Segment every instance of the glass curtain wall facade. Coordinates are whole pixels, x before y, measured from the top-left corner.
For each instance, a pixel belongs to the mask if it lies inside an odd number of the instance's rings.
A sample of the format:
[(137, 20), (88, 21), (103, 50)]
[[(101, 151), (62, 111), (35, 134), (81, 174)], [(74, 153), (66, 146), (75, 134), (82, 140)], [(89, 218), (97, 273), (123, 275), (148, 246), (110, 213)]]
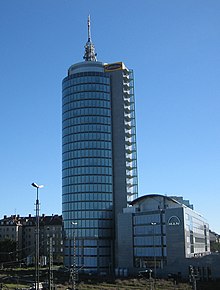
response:
[(133, 216), (133, 233), (134, 255), (134, 268), (149, 268), (154, 269), (154, 267), (158, 268), (162, 268), (167, 263), (166, 240), (165, 217), (164, 211), (160, 211), (159, 213), (139, 214), (138, 213)]
[[(75, 252), (77, 260), (76, 263), (79, 267), (85, 267), (91, 271), (96, 269), (103, 270), (109, 267), (111, 249), (112, 227), (112, 153), (111, 120), (111, 108), (110, 77), (103, 72), (95, 71), (95, 67), (92, 72), (86, 71), (71, 74), (63, 80), (63, 207), (64, 225), (70, 256), (74, 256), (73, 233), (74, 229), (76, 236)], [(65, 264), (72, 263), (67, 250), (66, 256), (67, 260)]]

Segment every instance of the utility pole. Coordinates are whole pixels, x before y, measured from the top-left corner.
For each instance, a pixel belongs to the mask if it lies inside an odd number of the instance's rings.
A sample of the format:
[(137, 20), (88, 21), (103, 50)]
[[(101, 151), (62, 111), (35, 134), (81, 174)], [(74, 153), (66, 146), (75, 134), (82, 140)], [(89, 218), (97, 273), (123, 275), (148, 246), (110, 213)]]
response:
[[(75, 229), (74, 227), (73, 236), (73, 285), (72, 289), (75, 290), (76, 288), (76, 240)], [(73, 225), (77, 225), (77, 223), (72, 223)]]
[[(72, 286), (72, 290), (76, 290), (77, 273), (76, 262), (76, 237), (75, 228), (77, 224), (77, 222), (71, 222), (71, 224), (72, 224), (74, 228), (73, 229), (73, 265), (70, 264), (69, 266), (71, 267), (69, 267), (70, 273), (70, 279)], [(69, 255), (70, 255), (69, 264), (71, 261), (71, 246), (70, 248)]]
[(190, 274), (190, 281), (192, 284), (192, 288), (193, 290), (197, 290), (197, 277), (198, 275), (196, 274), (192, 265), (189, 266)]
[(153, 243), (154, 257), (154, 279), (156, 282), (156, 250), (155, 235), (155, 226), (158, 224), (155, 222), (151, 222), (151, 224), (153, 228)]
[(53, 290), (54, 286), (53, 288), (53, 248), (52, 245), (53, 247), (52, 243), (53, 241), (52, 237), (49, 237), (49, 290)]

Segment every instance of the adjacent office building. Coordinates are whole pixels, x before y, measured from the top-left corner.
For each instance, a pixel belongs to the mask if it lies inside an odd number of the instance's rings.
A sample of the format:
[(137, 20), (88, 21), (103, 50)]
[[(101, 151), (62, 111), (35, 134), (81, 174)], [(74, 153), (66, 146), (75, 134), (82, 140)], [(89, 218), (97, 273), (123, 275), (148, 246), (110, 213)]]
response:
[[(173, 272), (178, 272), (185, 273), (186, 277), (188, 273), (188, 265), (192, 263), (202, 265), (202, 262), (198, 258), (205, 256), (210, 253), (209, 226), (206, 220), (199, 214), (193, 210), (193, 206), (186, 200), (181, 197), (173, 196), (166, 196), (159, 194), (151, 194), (137, 198), (132, 202), (130, 207), (126, 207), (123, 212), (119, 214), (118, 221), (118, 242), (120, 246), (118, 268), (125, 269), (130, 273), (135, 273), (141, 270), (148, 269), (153, 269), (154, 272), (161, 272), (165, 273), (167, 269)], [(196, 262), (192, 262), (192, 258), (197, 258)]]
[(90, 19), (88, 19), (88, 40), (85, 47), (84, 61), (72, 65), (62, 83), (63, 93), (62, 134), (62, 209), (65, 237), (65, 264), (70, 267), (74, 262), (86, 272), (108, 272), (112, 270), (117, 262), (118, 252), (117, 235), (116, 226), (118, 213), (138, 196), (137, 171), (136, 144), (135, 115), (135, 106), (133, 82), (133, 72), (121, 62), (108, 64), (97, 61), (94, 45), (91, 40), (90, 25)]

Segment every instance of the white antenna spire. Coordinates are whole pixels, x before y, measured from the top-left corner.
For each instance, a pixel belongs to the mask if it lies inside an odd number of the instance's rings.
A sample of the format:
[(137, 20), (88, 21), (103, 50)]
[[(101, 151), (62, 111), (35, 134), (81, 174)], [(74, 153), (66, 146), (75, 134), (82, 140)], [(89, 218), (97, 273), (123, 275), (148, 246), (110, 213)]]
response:
[(91, 40), (91, 35), (90, 22), (90, 15), (88, 15), (88, 23), (87, 21), (88, 25), (88, 42), (92, 41)]

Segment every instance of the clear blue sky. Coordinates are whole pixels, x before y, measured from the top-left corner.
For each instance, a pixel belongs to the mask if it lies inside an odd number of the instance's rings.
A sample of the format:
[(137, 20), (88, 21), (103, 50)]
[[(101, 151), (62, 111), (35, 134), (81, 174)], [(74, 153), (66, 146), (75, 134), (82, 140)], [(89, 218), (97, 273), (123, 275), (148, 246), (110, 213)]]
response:
[(68, 67), (74, 63), (82, 61), (87, 34), (87, 16), (91, 13), (92, 29), (92, 38), (98, 54), (98, 60), (110, 63), (122, 60), (129, 68), (134, 68), (135, 80), (139, 177), (139, 195), (155, 192), (170, 195), (180, 195), (194, 203), (195, 210), (203, 215), (208, 221), (212, 230), (220, 233), (219, 211), (220, 203), (220, 35), (220, 0), (141, 0), (81, 1), (67, 0), (1, 0), (0, 5), (0, 91), (1, 173), (1, 189), (0, 216), (15, 214), (35, 214), (34, 207), (36, 192), (30, 185), (33, 181), (46, 186), (40, 190), (41, 213), (50, 214), (61, 213), (61, 81), (66, 76)]

